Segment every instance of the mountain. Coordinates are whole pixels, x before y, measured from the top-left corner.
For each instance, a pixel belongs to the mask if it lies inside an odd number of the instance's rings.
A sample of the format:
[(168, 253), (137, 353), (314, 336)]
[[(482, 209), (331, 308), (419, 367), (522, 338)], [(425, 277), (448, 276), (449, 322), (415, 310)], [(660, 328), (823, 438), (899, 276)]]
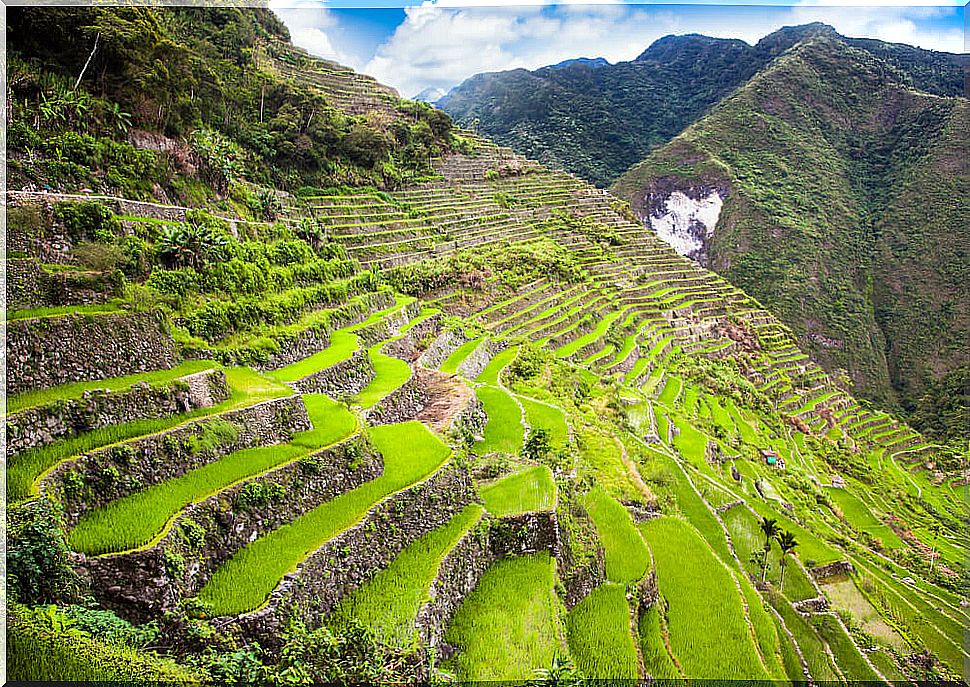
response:
[(593, 69), (597, 69), (606, 66), (610, 66), (610, 63), (603, 57), (589, 58), (581, 57), (565, 60), (549, 67), (553, 69), (563, 69), (577, 65)]
[[(782, 28), (752, 46), (740, 40), (719, 39), (696, 35), (669, 36), (659, 39), (634, 60), (585, 71), (547, 67), (533, 71), (517, 70), (472, 76), (437, 103), (460, 124), (474, 124), (478, 131), (543, 163), (572, 172), (605, 187), (658, 146), (670, 140), (712, 106), (740, 86), (792, 45), (810, 35), (837, 35), (831, 27), (819, 24)], [(943, 96), (962, 95), (967, 58), (864, 39), (843, 39), (849, 44), (877, 56), (891, 64), (901, 79), (924, 91)]]
[[(613, 189), (632, 202), (637, 213), (672, 243), (751, 293), (790, 324), (804, 347), (829, 370), (846, 370), (857, 392), (887, 408), (914, 409), (933, 382), (967, 367), (970, 357), (970, 240), (964, 228), (970, 224), (970, 104), (965, 98), (939, 95), (954, 90), (944, 67), (957, 62), (956, 58), (870, 41), (847, 41), (833, 35), (818, 35), (791, 49), (666, 145), (618, 179)], [(914, 90), (915, 82), (939, 93)]]
[[(965, 454), (930, 441), (892, 414), (866, 407), (798, 347), (790, 330), (746, 292), (672, 249), (620, 199), (569, 173), (551, 170), (454, 124), (447, 115), (338, 64), (296, 50), (273, 15), (259, 8), (10, 7), (5, 273), (5, 671), (11, 682), (238, 684), (580, 683), (596, 680), (708, 679), (721, 681), (957, 683), (968, 654), (956, 639), (967, 623), (966, 508), (956, 496), (970, 478)], [(920, 411), (940, 427), (960, 423), (957, 377), (937, 385)], [(939, 98), (918, 111), (944, 120), (946, 101)], [(709, 221), (717, 205), (709, 190), (697, 221)], [(963, 161), (948, 155), (942, 168), (958, 172)], [(829, 112), (838, 103), (815, 97), (812, 104)]]
[(432, 104), (446, 95), (446, 91), (442, 89), (433, 87), (428, 87), (413, 97), (416, 100), (427, 102)]

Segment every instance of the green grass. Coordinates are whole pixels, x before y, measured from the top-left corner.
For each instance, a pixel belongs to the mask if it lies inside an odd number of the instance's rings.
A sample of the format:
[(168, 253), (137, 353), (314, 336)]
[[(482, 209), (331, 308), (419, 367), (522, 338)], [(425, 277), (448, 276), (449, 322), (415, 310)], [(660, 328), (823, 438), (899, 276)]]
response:
[(508, 476), (482, 488), (481, 494), (486, 510), (497, 518), (521, 513), (554, 510), (556, 503), (557, 489), (550, 469), (546, 466), (538, 466)]
[(58, 306), (48, 307), (43, 307), (10, 311), (6, 312), (6, 320), (11, 321), (29, 319), (48, 318), (59, 317), (76, 314), (94, 315), (124, 312), (117, 304), (111, 303), (102, 304)]
[(597, 484), (605, 489), (612, 497), (623, 500), (642, 500), (642, 496), (632, 482), (629, 472), (622, 458), (622, 453), (613, 436), (591, 431), (577, 432), (581, 453), (584, 463), (591, 468), (590, 477)]
[(292, 394), (291, 389), (248, 368), (229, 368), (224, 371), (231, 390), (230, 399), (214, 406), (196, 409), (188, 413), (158, 419), (137, 421), (105, 427), (45, 446), (32, 449), (11, 458), (7, 470), (7, 498), (12, 502), (27, 498), (36, 492), (34, 485), (39, 478), (63, 460), (86, 453), (95, 449), (163, 431), (197, 418), (209, 416)]
[(456, 373), (458, 368), (461, 364), (478, 346), (482, 344), (483, 339), (477, 338), (466, 342), (457, 348), (444, 362), (441, 366), (440, 370), (445, 373), (450, 374)]
[[(724, 512), (721, 517), (731, 536), (735, 550), (747, 573), (761, 578), (761, 559), (764, 543), (764, 536), (759, 527), (760, 519), (745, 507), (741, 505)], [(784, 595), (792, 601), (796, 601), (814, 597), (817, 593), (811, 582), (793, 560), (788, 560), (785, 580)], [(773, 542), (771, 551), (768, 558), (769, 564), (767, 580), (778, 588), (780, 584), (780, 554), (777, 543)], [(751, 562), (752, 553), (756, 555), (759, 562)]]
[(723, 679), (769, 679), (760, 662), (746, 623), (743, 606), (734, 581), (728, 571), (695, 531), (686, 523), (676, 518), (664, 517), (641, 523), (640, 528), (652, 549), (657, 567), (659, 590), (669, 606), (667, 613), (671, 646), (688, 678)]
[(380, 350), (386, 342), (383, 342), (372, 347), (367, 351), (375, 371), (375, 377), (364, 389), (350, 400), (351, 405), (359, 405), (366, 409), (371, 408), (394, 391), (404, 385), (412, 375), (412, 370), (406, 361), (384, 354)]
[(429, 591), (443, 559), (464, 535), (480, 521), (483, 511), (481, 506), (472, 503), (445, 525), (418, 539), (405, 548), (386, 569), (382, 570), (370, 581), (342, 600), (334, 613), (333, 619), (338, 625), (350, 618), (355, 618), (374, 631), (377, 641), (400, 647), (413, 647), (418, 639), (414, 623), (421, 606), (429, 600)]
[(146, 382), (152, 385), (164, 384), (186, 375), (221, 367), (217, 362), (206, 360), (187, 360), (168, 370), (159, 370), (106, 379), (73, 383), (44, 389), (31, 390), (7, 397), (7, 412), (11, 414), (30, 408), (49, 404), (57, 401), (80, 398), (84, 392), (93, 389), (107, 389), (111, 391), (123, 390), (138, 382)]
[(568, 357), (589, 343), (598, 339), (605, 334), (610, 325), (621, 316), (623, 311), (619, 311), (608, 315), (599, 321), (596, 327), (590, 332), (567, 344), (560, 347), (555, 350), (555, 355), (559, 358), (563, 359)]
[(512, 347), (503, 350), (494, 355), (487, 365), (478, 376), (475, 381), (494, 386), (499, 386), (499, 376), (503, 368), (515, 358), (518, 348)]
[(525, 412), (527, 424), (533, 428), (541, 428), (547, 430), (553, 447), (560, 447), (566, 444), (568, 440), (568, 429), (564, 414), (559, 408), (545, 404), (524, 396), (517, 396)]
[(123, 551), (149, 544), (162, 533), (175, 515), (189, 505), (197, 502), (240, 481), (287, 463), (350, 436), (357, 427), (356, 418), (344, 407), (322, 395), (305, 396), (308, 413), (315, 429), (295, 434), (291, 444), (251, 448), (234, 452), (176, 478), (163, 482), (109, 503), (104, 507), (86, 513), (69, 534), (68, 541), (73, 550), (92, 555)]
[(864, 503), (846, 489), (830, 488), (826, 490), (831, 499), (837, 504), (844, 516), (852, 526), (864, 531), (881, 540), (884, 546), (891, 548), (901, 548), (905, 546), (902, 541), (889, 526), (878, 520)]
[(644, 542), (625, 507), (600, 488), (594, 488), (585, 497), (584, 504), (595, 525), (600, 539), (604, 547), (607, 577), (610, 581), (624, 584), (638, 581), (647, 574), (649, 566), (649, 553)]
[(286, 573), (292, 571), (300, 561), (338, 534), (360, 521), (373, 506), (388, 496), (425, 478), (444, 463), (450, 450), (420, 422), (412, 421), (406, 423), (368, 428), (370, 438), (384, 459), (384, 473), (376, 479), (339, 496), (246, 546), (220, 567), (199, 594), (200, 599), (211, 604), (217, 615), (234, 615), (259, 607)]
[[(825, 650), (825, 644), (813, 627), (808, 623), (807, 619), (801, 616), (796, 612), (788, 601), (779, 596), (774, 595), (772, 604), (785, 621), (785, 625), (792, 634), (802, 653), (808, 666), (809, 672), (817, 683), (837, 682), (839, 679), (831, 660)], [(799, 680), (804, 678), (798, 674), (792, 677)]]
[(173, 662), (126, 646), (103, 643), (82, 635), (76, 636), (67, 633), (57, 634), (52, 631), (49, 622), (21, 618), (25, 610), (11, 608), (7, 627), (6, 676), (9, 681), (44, 683), (79, 683), (114, 682), (125, 684), (159, 684), (200, 683), (202, 677)]
[(668, 374), (666, 378), (666, 383), (658, 398), (658, 402), (672, 409), (674, 408), (674, 402), (680, 393), (682, 386), (682, 382), (678, 377)]
[(608, 679), (612, 678), (635, 679), (639, 677), (636, 649), (630, 629), (630, 611), (626, 597), (626, 588), (622, 585), (608, 582), (594, 590), (568, 613), (566, 620), (569, 649), (575, 663), (586, 679)]
[(809, 618), (810, 623), (829, 646), (833, 653), (837, 663), (847, 680), (856, 681), (870, 681), (881, 682), (880, 678), (864, 659), (856, 646), (835, 617), (828, 615), (814, 615)]
[(283, 382), (295, 382), (350, 358), (360, 345), (360, 338), (344, 330), (337, 330), (332, 333), (329, 346), (325, 349), (292, 364), (268, 373), (272, 377)]
[(498, 387), (490, 386), (483, 386), (476, 389), (476, 393), (483, 405), (488, 418), (484, 431), (484, 438), (474, 445), (474, 451), (480, 455), (493, 452), (518, 453), (524, 442), (524, 429), (521, 422), (522, 411), (511, 395)]
[(664, 642), (663, 631), (658, 604), (655, 603), (640, 615), (638, 626), (638, 641), (646, 673), (657, 679), (679, 679), (683, 677), (671, 658)]
[(458, 680), (467, 681), (534, 679), (536, 668), (549, 667), (555, 656), (565, 654), (563, 622), (560, 613), (561, 604), (555, 592), (555, 560), (545, 553), (528, 556), (505, 558), (492, 565), (485, 573), (474, 590), (464, 600), (446, 633), (445, 641), (461, 650), (443, 667), (455, 674)]
[(706, 467), (706, 450), (708, 439), (706, 435), (693, 427), (689, 422), (675, 415), (673, 420), (680, 432), (674, 439), (674, 444), (684, 458), (697, 467)]

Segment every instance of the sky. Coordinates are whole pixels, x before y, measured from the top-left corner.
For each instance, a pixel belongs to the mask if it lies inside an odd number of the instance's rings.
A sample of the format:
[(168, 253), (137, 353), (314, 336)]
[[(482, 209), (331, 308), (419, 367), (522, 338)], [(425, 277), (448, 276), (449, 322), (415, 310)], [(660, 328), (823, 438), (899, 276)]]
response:
[(722, 38), (738, 38), (752, 44), (780, 27), (820, 21), (831, 25), (845, 36), (877, 38), (947, 52), (968, 52), (965, 36), (965, 8), (955, 0), (893, 6), (856, 0), (851, 7), (834, 0), (801, 0), (799, 4), (774, 4), (769, 0), (753, 5), (750, 0), (729, 0), (715, 5), (700, 1), (671, 4), (585, 0), (575, 3), (546, 3), (542, 0), (486, 0), (487, 4), (465, 0), (421, 0), (409, 5), (406, 0), (269, 0), (269, 6), (288, 26), (293, 42), (313, 54), (345, 64), (396, 88), (404, 97), (413, 97), (428, 88), (446, 91), (476, 73), (521, 68), (533, 69), (577, 57), (603, 57), (612, 62), (634, 59), (655, 40), (669, 34), (699, 33)]

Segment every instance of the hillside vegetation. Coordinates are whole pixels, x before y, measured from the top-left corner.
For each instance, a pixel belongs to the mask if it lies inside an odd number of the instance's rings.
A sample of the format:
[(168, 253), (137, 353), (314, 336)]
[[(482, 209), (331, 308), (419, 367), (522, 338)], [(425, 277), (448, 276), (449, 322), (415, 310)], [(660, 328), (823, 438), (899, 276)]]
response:
[[(436, 103), (460, 123), (551, 167), (564, 169), (605, 187), (658, 146), (663, 145), (801, 39), (814, 34), (837, 36), (829, 26), (815, 24), (781, 29), (752, 46), (740, 40), (712, 38), (695, 34), (662, 37), (632, 61), (605, 65), (591, 61), (572, 61), (531, 71), (522, 69), (472, 76)], [(940, 97), (964, 94), (964, 71), (968, 64), (966, 56), (947, 55), (874, 40), (844, 38), (848, 44), (883, 60), (901, 82)]]
[[(374, 80), (294, 50), (271, 14), (251, 9), (12, 8), (11, 62), (7, 274), (7, 522), (8, 678), (13, 681), (239, 682), (290, 685), (506, 680), (575, 684), (579, 679), (954, 680), (969, 657), (959, 635), (966, 624), (965, 455), (933, 444), (891, 414), (865, 408), (797, 347), (792, 332), (743, 290), (676, 253), (634, 218), (630, 206), (568, 173), (552, 171), (457, 127), (440, 111), (404, 102)], [(945, 426), (959, 420), (926, 405), (924, 412)], [(192, 141), (217, 142), (212, 158)], [(100, 46), (75, 87), (95, 40)], [(273, 129), (292, 114), (294, 129)]]
[[(845, 375), (855, 391), (886, 409), (913, 411), (938, 380), (966, 366), (970, 356), (965, 333), (970, 325), (966, 271), (970, 262), (970, 245), (962, 228), (970, 218), (968, 173), (970, 106), (965, 98), (937, 96), (913, 90), (893, 66), (844, 40), (821, 35), (792, 49), (676, 138), (621, 177), (614, 187), (644, 218), (657, 215), (663, 194), (679, 189), (717, 188), (726, 192), (725, 203), (712, 238), (704, 240), (710, 266), (757, 298), (792, 327), (803, 347), (832, 372)], [(949, 431), (913, 416), (942, 441), (966, 434), (964, 430)]]

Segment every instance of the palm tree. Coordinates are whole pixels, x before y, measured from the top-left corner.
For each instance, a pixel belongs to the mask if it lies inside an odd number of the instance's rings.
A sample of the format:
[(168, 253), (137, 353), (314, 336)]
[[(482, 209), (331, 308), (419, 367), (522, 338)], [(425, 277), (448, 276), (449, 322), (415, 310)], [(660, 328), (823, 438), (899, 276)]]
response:
[(772, 542), (779, 533), (779, 528), (775, 519), (763, 518), (760, 524), (761, 530), (765, 536), (765, 543), (763, 549), (762, 578), (763, 583), (766, 578), (768, 563), (768, 556), (770, 552)]
[(777, 538), (781, 553), (780, 563), (781, 569), (780, 591), (783, 593), (785, 575), (785, 571), (787, 566), (787, 557), (794, 554), (794, 550), (798, 545), (796, 538), (791, 532), (786, 530), (780, 533)]

